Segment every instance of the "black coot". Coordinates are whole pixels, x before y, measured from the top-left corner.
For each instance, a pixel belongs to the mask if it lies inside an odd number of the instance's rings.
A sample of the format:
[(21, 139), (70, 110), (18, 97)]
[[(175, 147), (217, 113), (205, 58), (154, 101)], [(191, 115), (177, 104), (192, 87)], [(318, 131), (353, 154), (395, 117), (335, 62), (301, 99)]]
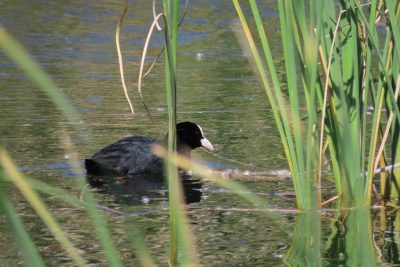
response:
[[(90, 159), (85, 159), (85, 167), (88, 174), (95, 175), (108, 175), (113, 174), (121, 176), (144, 176), (161, 177), (163, 173), (163, 164), (161, 159), (151, 153), (151, 148), (153, 144), (159, 144), (162, 143), (152, 138), (141, 136), (131, 136), (122, 139), (102, 149), (94, 154)], [(200, 126), (191, 122), (181, 122), (176, 125), (177, 133), (177, 149), (178, 153), (186, 157), (190, 157), (191, 150), (199, 147), (203, 147), (209, 150), (213, 150), (213, 147), (209, 140), (204, 137), (203, 132)]]

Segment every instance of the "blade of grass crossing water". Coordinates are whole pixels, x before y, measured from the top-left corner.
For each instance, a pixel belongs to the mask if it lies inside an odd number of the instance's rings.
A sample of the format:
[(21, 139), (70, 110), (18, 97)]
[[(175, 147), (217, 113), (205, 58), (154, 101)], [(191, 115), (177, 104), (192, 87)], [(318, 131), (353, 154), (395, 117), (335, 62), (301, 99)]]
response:
[[(18, 64), (25, 72), (38, 86), (42, 91), (46, 93), (58, 109), (60, 109), (63, 114), (80, 134), (84, 139), (87, 134), (87, 131), (84, 126), (79, 122), (82, 122), (78, 113), (65, 96), (57, 87), (52, 80), (32, 58), (24, 48), (11, 36), (7, 33), (4, 29), (0, 28), (0, 44), (3, 48), (8, 56)], [(96, 210), (92, 204), (92, 208), (88, 208), (88, 210), (94, 220), (95, 228), (99, 235), (98, 236), (103, 242), (104, 248), (109, 261), (110, 265), (115, 266), (120, 266), (119, 260), (115, 248), (114, 250), (110, 237), (106, 238), (105, 229), (104, 227), (100, 225), (103, 221), (97, 216), (95, 216)], [(56, 234), (63, 240), (63, 235), (61, 230), (56, 230)], [(79, 259), (72, 249), (71, 252), (77, 262), (79, 262)], [(45, 217), (49, 224), (52, 222), (50, 217)], [(47, 216), (43, 208), (43, 216)], [(96, 225), (102, 227), (97, 229)]]
[[(86, 193), (85, 198), (85, 202), (78, 200), (75, 195), (65, 190), (50, 185), (39, 180), (24, 177), (26, 181), (32, 189), (37, 191), (48, 195), (65, 203), (67, 203), (77, 208), (86, 209), (92, 221), (96, 231), (98, 239), (100, 240), (103, 247), (103, 251), (107, 257), (107, 260), (110, 266), (121, 266), (118, 253), (113, 245), (112, 239), (110, 238), (110, 234), (105, 224), (105, 218), (101, 215), (97, 209), (96, 204), (93, 199), (88, 195), (91, 193)], [(12, 182), (10, 178), (5, 177), (5, 181)]]
[(71, 242), (60, 227), (58, 223), (54, 219), (37, 193), (31, 189), (29, 185), (26, 181), (20, 174), (6, 152), (2, 149), (0, 149), (0, 163), (3, 167), (5, 171), (12, 180), (15, 185), (20, 191), (24, 196), (29, 203), (49, 229), (56, 239), (61, 245), (77, 266), (85, 266), (85, 262), (80, 255), (78, 251)]
[[(268, 204), (265, 201), (255, 194), (251, 193), (249, 189), (239, 183), (226, 179), (217, 174), (202, 166), (193, 162), (188, 159), (176, 154), (171, 154), (166, 151), (163, 147), (159, 146), (155, 146), (153, 149), (153, 153), (162, 158), (164, 158), (180, 168), (187, 170), (191, 170), (198, 176), (205, 178), (214, 182), (221, 186), (239, 194), (242, 198), (252, 203), (255, 207), (264, 208), (269, 208)], [(287, 236), (289, 227), (279, 214), (266, 210), (267, 215)]]
[(3, 190), (4, 186), (4, 180), (3, 182), (4, 172), (0, 176), (0, 211), (4, 216), (8, 225), (9, 233), (13, 235), (14, 239), (17, 243), (19, 252), (21, 253), (24, 259), (25, 266), (39, 266), (37, 267), (45, 266), (42, 259), (39, 254), (37, 249), (35, 245), (30, 237), (16, 211), (7, 197), (6, 192)]

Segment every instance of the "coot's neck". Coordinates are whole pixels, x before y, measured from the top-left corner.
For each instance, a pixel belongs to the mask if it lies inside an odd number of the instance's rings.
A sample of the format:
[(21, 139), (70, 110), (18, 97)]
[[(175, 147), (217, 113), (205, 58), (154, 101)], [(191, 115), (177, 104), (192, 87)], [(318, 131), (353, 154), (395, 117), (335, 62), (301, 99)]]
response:
[[(180, 143), (179, 138), (177, 138), (177, 153), (180, 155), (185, 157), (189, 159), (191, 158), (191, 152), (193, 149), (185, 142), (181, 142)], [(168, 140), (168, 133), (166, 133), (165, 136), (165, 144), (167, 144)]]
[(188, 144), (184, 143), (182, 143), (178, 141), (177, 146), (177, 150), (178, 154), (185, 157), (189, 159), (191, 158), (191, 151), (193, 150)]

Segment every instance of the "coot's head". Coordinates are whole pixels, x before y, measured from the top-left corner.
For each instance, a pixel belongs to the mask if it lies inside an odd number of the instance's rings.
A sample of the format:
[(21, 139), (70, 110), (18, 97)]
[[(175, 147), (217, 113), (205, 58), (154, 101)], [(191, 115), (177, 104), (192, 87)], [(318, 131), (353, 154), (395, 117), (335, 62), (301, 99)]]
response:
[(203, 147), (211, 151), (215, 150), (214, 149), (213, 146), (210, 141), (206, 138), (205, 138), (202, 130), (200, 126), (194, 123), (186, 121), (187, 122), (182, 122), (177, 124), (176, 126), (178, 143), (180, 143), (187, 144), (190, 148), (194, 149), (199, 147)]

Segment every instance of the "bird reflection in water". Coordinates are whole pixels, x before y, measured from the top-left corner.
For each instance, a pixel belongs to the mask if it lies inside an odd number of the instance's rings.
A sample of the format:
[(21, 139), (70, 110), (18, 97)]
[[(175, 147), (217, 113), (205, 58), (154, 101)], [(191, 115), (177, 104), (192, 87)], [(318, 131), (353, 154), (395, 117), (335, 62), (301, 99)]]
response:
[[(146, 204), (150, 202), (166, 201), (168, 197), (167, 187), (166, 183), (163, 179), (145, 176), (118, 177), (112, 176), (98, 176), (88, 175), (87, 179), (92, 188), (96, 189), (97, 193), (102, 193), (110, 195), (114, 198), (117, 203), (135, 205)], [(195, 203), (202, 201), (203, 191), (203, 183), (199, 180), (184, 172), (180, 172), (181, 179), (184, 198), (186, 204)]]

